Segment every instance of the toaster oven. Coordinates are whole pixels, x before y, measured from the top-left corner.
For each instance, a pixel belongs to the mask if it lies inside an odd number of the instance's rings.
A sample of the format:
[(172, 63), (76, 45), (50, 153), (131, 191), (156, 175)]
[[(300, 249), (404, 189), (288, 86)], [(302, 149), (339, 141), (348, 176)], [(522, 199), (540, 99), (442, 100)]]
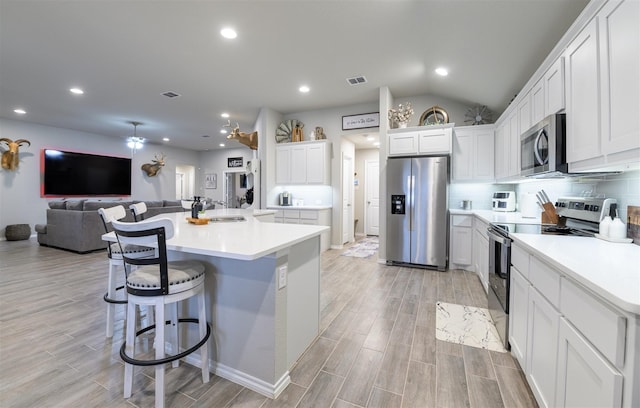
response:
[(504, 212), (512, 212), (516, 210), (516, 196), (514, 191), (498, 191), (493, 193), (492, 206), (493, 211)]

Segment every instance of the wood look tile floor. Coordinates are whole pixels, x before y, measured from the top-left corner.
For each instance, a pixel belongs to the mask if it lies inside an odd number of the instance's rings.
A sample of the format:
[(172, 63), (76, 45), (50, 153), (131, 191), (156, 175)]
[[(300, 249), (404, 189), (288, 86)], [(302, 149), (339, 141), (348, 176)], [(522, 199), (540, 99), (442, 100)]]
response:
[[(329, 250), (322, 255), (321, 334), (291, 370), (291, 383), (277, 400), (272, 400), (215, 375), (208, 384), (202, 384), (199, 370), (187, 364), (167, 369), (166, 400), (167, 407), (312, 407), (316, 408), (331, 407), (536, 407), (536, 403), (522, 372), (511, 355), (440, 341), (435, 338), (435, 301), (486, 307), (486, 296), (475, 273), (456, 270), (446, 273), (378, 264), (376, 256), (365, 259), (341, 256), (341, 251)], [(27, 241), (0, 241), (0, 407), (152, 407), (154, 403), (154, 373), (152, 368), (136, 370), (134, 393), (130, 399), (123, 399), (123, 365), (118, 353), (123, 337), (122, 306), (113, 339), (105, 338), (106, 305), (103, 301), (108, 264), (105, 252), (82, 255), (39, 246), (33, 238)]]

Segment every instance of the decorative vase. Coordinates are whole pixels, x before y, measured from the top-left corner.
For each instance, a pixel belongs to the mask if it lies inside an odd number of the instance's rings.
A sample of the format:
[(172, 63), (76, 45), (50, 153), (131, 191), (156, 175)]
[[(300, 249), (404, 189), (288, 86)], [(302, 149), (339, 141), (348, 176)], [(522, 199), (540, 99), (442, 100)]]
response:
[(397, 128), (407, 128), (408, 123), (406, 122), (396, 122), (397, 126)]

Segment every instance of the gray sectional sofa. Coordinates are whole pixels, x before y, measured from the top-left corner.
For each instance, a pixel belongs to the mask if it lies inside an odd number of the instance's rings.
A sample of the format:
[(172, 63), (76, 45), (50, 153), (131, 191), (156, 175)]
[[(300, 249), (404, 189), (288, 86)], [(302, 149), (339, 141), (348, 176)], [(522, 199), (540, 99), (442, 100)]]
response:
[[(106, 208), (122, 204), (126, 210), (128, 216), (123, 220), (133, 222), (133, 217), (128, 206), (139, 201), (106, 201), (84, 200), (68, 200), (66, 201), (50, 201), (46, 216), (46, 224), (36, 225), (37, 238), (40, 245), (52, 247), (83, 253), (99, 250), (106, 248), (106, 243), (100, 238), (104, 231), (104, 227), (97, 210), (102, 207)], [(159, 200), (157, 201), (145, 201), (148, 211), (144, 214), (145, 218), (164, 213), (177, 212), (183, 212), (180, 200)]]

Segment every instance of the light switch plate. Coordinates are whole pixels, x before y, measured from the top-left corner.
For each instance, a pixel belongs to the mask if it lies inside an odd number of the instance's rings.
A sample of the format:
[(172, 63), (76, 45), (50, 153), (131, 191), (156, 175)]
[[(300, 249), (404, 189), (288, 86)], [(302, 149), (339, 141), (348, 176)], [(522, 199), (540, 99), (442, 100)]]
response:
[(286, 287), (287, 281), (287, 267), (288, 266), (284, 265), (278, 268), (278, 288), (280, 289), (284, 289), (282, 288)]

